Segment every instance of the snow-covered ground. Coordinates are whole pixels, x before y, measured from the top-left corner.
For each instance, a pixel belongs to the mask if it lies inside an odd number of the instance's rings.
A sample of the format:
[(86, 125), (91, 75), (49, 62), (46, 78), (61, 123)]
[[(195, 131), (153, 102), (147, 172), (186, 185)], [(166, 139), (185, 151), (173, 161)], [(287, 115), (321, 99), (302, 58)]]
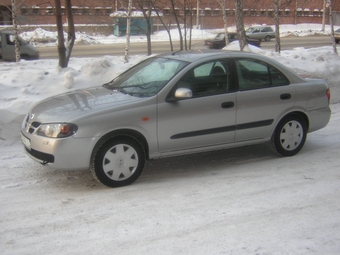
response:
[[(249, 50), (274, 58), (302, 74), (326, 79), (331, 89), (332, 115), (329, 125), (322, 130), (309, 134), (305, 146), (299, 154), (291, 158), (277, 158), (265, 145), (261, 145), (201, 154), (149, 161), (139, 180), (130, 186), (117, 189), (109, 189), (98, 184), (92, 177), (89, 171), (57, 171), (41, 166), (26, 156), (19, 141), (19, 129), (24, 115), (35, 102), (49, 96), (75, 89), (98, 85), (109, 80), (146, 56), (132, 56), (128, 65), (124, 63), (123, 57), (104, 56), (99, 58), (71, 58), (68, 69), (57, 68), (57, 60), (22, 61), (18, 63), (0, 62), (0, 245), (0, 254), (224, 254), (340, 254), (340, 162), (339, 158), (340, 144), (340, 57), (334, 54), (331, 47), (309, 49), (297, 48), (279, 54), (250, 46)], [(295, 26), (282, 26), (281, 33), (298, 34), (310, 34), (321, 29), (311, 25), (306, 30), (303, 25)], [(216, 31), (196, 31), (199, 38), (211, 37)], [(94, 42), (103, 43), (109, 38), (97, 37)], [(167, 39), (160, 32), (152, 36)], [(139, 35), (131, 40), (141, 40)], [(234, 42), (229, 48), (237, 47)]]

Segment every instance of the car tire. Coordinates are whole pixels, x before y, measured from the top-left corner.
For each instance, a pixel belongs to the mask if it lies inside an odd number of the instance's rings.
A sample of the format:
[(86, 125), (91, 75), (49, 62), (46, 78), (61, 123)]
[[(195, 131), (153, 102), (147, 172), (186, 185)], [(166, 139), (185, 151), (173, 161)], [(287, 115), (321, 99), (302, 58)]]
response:
[(24, 54), (20, 56), (21, 59), (26, 60), (30, 60), (31, 59), (29, 55)]
[(304, 145), (306, 139), (307, 133), (307, 128), (306, 123), (304, 119), (298, 115), (288, 115), (281, 120), (277, 126), (272, 137), (271, 142), (271, 146), (274, 151), (281, 156), (293, 156), (297, 154), (301, 150)]
[(264, 38), (266, 42), (269, 42), (271, 39), (271, 37), (269, 36), (267, 36)]
[(112, 188), (117, 187), (125, 186), (130, 184), (137, 180), (143, 170), (145, 162), (145, 151), (141, 143), (131, 136), (124, 136), (120, 135), (111, 138), (100, 145), (96, 147), (91, 159), (90, 170), (95, 178), (104, 185)]

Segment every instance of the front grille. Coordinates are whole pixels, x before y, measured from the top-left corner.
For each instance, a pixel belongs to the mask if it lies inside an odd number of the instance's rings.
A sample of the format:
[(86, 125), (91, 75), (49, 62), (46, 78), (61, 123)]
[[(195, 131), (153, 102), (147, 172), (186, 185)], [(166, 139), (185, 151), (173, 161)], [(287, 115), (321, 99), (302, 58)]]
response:
[(31, 134), (42, 124), (39, 122), (31, 122), (33, 123), (29, 124), (28, 132)]
[(36, 158), (42, 161), (43, 164), (52, 163), (54, 163), (54, 156), (50, 154), (49, 154), (34, 150), (35, 149), (28, 149), (25, 147), (26, 150), (28, 154), (29, 154), (35, 158)]

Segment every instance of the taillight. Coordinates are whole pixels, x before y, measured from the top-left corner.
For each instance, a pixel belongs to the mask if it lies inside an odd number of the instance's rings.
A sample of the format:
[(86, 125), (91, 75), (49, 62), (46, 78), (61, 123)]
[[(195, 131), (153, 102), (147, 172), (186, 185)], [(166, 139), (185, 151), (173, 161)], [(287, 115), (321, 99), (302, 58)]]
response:
[(331, 97), (330, 93), (330, 89), (327, 89), (326, 91), (326, 95), (328, 99), (328, 101), (330, 101), (330, 97)]

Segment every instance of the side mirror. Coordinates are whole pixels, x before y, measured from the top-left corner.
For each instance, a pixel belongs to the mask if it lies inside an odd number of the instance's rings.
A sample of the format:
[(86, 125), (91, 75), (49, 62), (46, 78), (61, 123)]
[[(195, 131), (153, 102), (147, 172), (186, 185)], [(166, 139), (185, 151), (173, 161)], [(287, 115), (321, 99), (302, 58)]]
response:
[(166, 102), (176, 102), (182, 99), (184, 99), (191, 98), (192, 96), (192, 91), (190, 89), (184, 88), (179, 88), (175, 91), (174, 96), (175, 97), (171, 97), (166, 100)]
[(175, 92), (175, 98), (181, 99), (190, 98), (192, 97), (192, 91), (190, 89), (184, 88), (178, 88)]

